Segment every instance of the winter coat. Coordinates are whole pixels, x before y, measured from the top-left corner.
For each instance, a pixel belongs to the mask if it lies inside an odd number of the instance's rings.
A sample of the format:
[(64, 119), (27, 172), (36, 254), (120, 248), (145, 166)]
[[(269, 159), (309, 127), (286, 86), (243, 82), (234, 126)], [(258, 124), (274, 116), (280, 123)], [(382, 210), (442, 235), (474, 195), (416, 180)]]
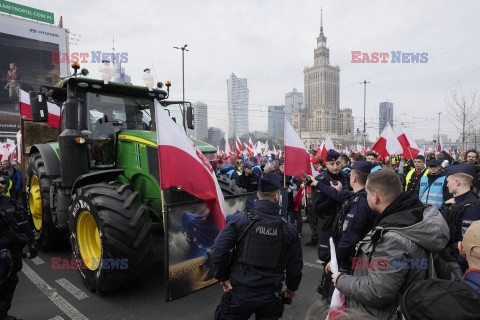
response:
[(449, 239), (449, 229), (441, 214), (435, 206), (424, 206), (416, 197), (412, 197), (409, 193), (404, 193), (385, 209), (383, 213), (378, 216), (374, 223), (374, 227), (359, 244), (357, 255), (354, 259), (359, 259), (352, 266), (354, 270), (354, 275), (341, 274), (337, 279), (336, 288), (347, 297), (347, 307), (355, 308), (370, 314), (379, 319), (396, 319), (395, 312), (403, 293), (412, 283), (425, 279), (427, 273), (429, 252), (438, 252), (445, 247)]

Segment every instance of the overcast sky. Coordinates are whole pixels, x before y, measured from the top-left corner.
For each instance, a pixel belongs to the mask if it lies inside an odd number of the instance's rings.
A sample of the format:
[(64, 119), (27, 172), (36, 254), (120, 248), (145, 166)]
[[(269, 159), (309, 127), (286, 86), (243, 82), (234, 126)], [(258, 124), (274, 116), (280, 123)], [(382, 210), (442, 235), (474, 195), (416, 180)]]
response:
[[(226, 80), (233, 71), (238, 77), (247, 77), (250, 94), (250, 130), (267, 130), (267, 106), (284, 104), (284, 95), (294, 87), (303, 92), (303, 67), (313, 65), (313, 51), (319, 31), (321, 5), (324, 13), (324, 30), (330, 50), (330, 63), (340, 67), (340, 108), (353, 108), (356, 127), (363, 127), (363, 86), (357, 83), (366, 79), (371, 82), (367, 87), (367, 125), (371, 138), (378, 136), (378, 104), (386, 99), (394, 104), (396, 119), (403, 122), (416, 138), (432, 139), (437, 130), (438, 118), (437, 112), (441, 112), (441, 132), (455, 138), (459, 135), (450, 123), (444, 100), (447, 93), (460, 87), (468, 94), (478, 88), (480, 80), (480, 18), (480, 1), (455, 1), (440, 0), (370, 1), (346, 0), (341, 1), (227, 0), (196, 1), (192, 0), (129, 1), (108, 1), (20, 0), (15, 2), (55, 13), (55, 22), (63, 15), (64, 26), (80, 41), (72, 41), (70, 51), (87, 52), (95, 50), (111, 52), (113, 33), (117, 52), (128, 52), (128, 62), (124, 66), (133, 83), (141, 84), (143, 69), (153, 66), (157, 81), (171, 80), (173, 84), (171, 97), (182, 99), (181, 52), (172, 48), (186, 44), (190, 50), (185, 57), (185, 85), (186, 99), (192, 101), (203, 100), (209, 105), (209, 125), (227, 129), (227, 103)], [(394, 51), (428, 53), (428, 64), (351, 64), (351, 51), (374, 52), (389, 52)], [(99, 65), (90, 63), (85, 66), (97, 77)]]

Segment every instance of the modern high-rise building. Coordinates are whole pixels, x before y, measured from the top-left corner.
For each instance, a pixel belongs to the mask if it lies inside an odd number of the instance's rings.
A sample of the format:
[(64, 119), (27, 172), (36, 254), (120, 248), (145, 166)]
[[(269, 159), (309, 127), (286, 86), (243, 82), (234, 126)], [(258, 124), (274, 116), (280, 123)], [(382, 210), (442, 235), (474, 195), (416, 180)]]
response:
[(296, 88), (292, 88), (294, 89), (292, 91), (285, 94), (285, 116), (287, 120), (291, 123), (292, 121), (292, 114), (294, 110), (303, 110), (304, 108), (304, 96), (302, 92), (298, 92)]
[(219, 146), (220, 143), (224, 135), (224, 131), (219, 128), (215, 127), (209, 127), (208, 130), (208, 137), (207, 142), (215, 146)]
[(187, 128), (187, 132), (195, 138), (202, 141), (206, 141), (208, 137), (208, 114), (207, 112), (208, 106), (203, 102), (198, 101), (192, 105), (194, 109), (194, 130), (188, 129)]
[(389, 123), (393, 126), (393, 103), (387, 102), (381, 102), (379, 105), (379, 134), (380, 136), (387, 123)]
[(247, 78), (238, 78), (233, 72), (228, 80), (227, 78), (228, 116), (228, 138), (235, 138), (236, 136), (243, 137), (248, 136), (249, 132), (248, 110), (249, 96), (249, 90), (247, 86)]
[(285, 106), (268, 106), (268, 129), (267, 133), (272, 137), (276, 139), (280, 139), (283, 138), (284, 132), (284, 128), (285, 110)]
[(335, 144), (339, 143), (346, 145), (354, 140), (351, 124), (352, 114), (352, 109), (340, 109), (339, 93), (340, 73), (340, 68), (337, 66), (331, 66), (329, 60), (329, 49), (326, 45), (326, 38), (323, 31), (323, 13), (321, 19), (320, 34), (317, 38), (317, 48), (314, 49), (314, 66), (304, 68), (304, 100), (305, 106), (303, 110), (294, 110), (292, 116), (292, 125), (299, 134), (303, 141), (308, 147), (324, 139), (328, 134)]
[(125, 68), (122, 68), (121, 63), (119, 62), (117, 63), (113, 63), (113, 74), (112, 81), (116, 82), (123, 83), (131, 84), (131, 77), (125, 73)]

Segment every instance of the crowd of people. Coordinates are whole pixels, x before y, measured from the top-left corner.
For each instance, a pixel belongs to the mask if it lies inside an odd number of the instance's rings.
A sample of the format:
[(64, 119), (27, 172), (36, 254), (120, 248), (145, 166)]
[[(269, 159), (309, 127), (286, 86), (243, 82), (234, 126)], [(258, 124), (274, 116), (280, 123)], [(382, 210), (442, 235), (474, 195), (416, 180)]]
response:
[[(217, 175), (225, 175), (246, 192), (257, 192), (258, 199), (251, 208), (230, 220), (215, 241), (212, 258), (215, 275), (222, 284), (225, 294), (215, 313), (215, 319), (248, 319), (254, 312), (258, 318), (278, 319), (282, 314), (285, 301), (294, 297), (301, 281), (302, 259), (301, 239), (302, 233), (302, 216), (308, 221), (312, 236), (304, 246), (315, 246), (324, 270), (319, 278), (318, 293), (329, 303), (335, 288), (346, 298), (346, 314), (351, 309), (377, 319), (421, 319), (480, 319), (480, 173), (477, 150), (468, 150), (464, 156), (465, 160), (455, 159), (445, 152), (439, 152), (428, 155), (416, 155), (413, 159), (397, 156), (380, 161), (374, 151), (344, 155), (331, 149), (324, 159), (312, 152), (310, 161), (316, 173), (310, 176), (296, 177), (285, 176), (284, 161), (273, 156), (228, 158), (217, 165)], [(279, 214), (279, 201), (282, 187), (288, 190), (287, 216)], [(332, 274), (330, 239), (333, 239), (339, 272)], [(284, 290), (279, 290), (279, 283), (285, 280)]]

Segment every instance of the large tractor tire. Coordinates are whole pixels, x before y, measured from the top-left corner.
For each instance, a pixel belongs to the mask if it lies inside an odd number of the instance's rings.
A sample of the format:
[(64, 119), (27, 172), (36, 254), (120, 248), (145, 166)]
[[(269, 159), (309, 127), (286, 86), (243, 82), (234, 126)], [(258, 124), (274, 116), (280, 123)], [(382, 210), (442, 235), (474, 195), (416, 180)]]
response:
[(236, 195), (244, 193), (243, 192), (243, 190), (237, 186), (235, 182), (231, 180), (225, 175), (217, 175), (217, 179), (220, 187), (224, 196)]
[(63, 230), (55, 226), (50, 207), (50, 187), (52, 183), (51, 177), (47, 176), (43, 159), (39, 153), (30, 155), (26, 171), (26, 202), (32, 225), (36, 241), (40, 248), (45, 251), (61, 247), (67, 245), (67, 233)]
[(98, 183), (80, 188), (76, 192), (72, 199), (72, 203), (69, 209), (70, 219), (69, 219), (72, 249), (74, 258), (78, 259), (79, 264), (78, 268), (85, 284), (92, 291), (100, 294), (133, 284), (146, 268), (153, 244), (153, 238), (150, 229), (152, 223), (145, 211), (146, 207), (138, 199), (138, 192), (132, 190), (130, 186), (116, 181)]

